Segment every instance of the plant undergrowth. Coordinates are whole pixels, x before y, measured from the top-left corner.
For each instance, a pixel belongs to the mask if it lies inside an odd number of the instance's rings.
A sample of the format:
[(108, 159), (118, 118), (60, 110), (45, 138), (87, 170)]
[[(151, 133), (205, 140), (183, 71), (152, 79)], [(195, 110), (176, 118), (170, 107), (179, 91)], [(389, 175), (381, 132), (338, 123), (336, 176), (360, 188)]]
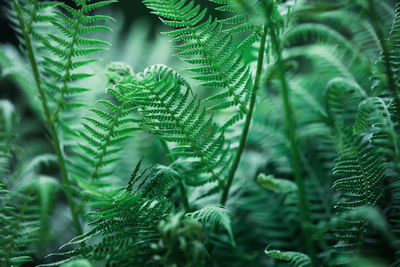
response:
[(158, 17), (165, 26), (149, 45), (149, 25), (144, 22), (136, 23), (124, 40), (119, 16), (109, 12), (111, 6), (121, 4), (114, 0), (81, 0), (65, 1), (11, 0), (3, 10), (18, 36), (19, 50), (9, 45), (0, 45), (1, 80), (13, 84), (19, 91), (18, 97), (0, 99), (0, 266), (348, 266), (400, 266), (400, 127), (399, 69), (400, 59), (400, 4), (393, 0), (324, 1), (290, 0), (142, 0), (150, 15)]

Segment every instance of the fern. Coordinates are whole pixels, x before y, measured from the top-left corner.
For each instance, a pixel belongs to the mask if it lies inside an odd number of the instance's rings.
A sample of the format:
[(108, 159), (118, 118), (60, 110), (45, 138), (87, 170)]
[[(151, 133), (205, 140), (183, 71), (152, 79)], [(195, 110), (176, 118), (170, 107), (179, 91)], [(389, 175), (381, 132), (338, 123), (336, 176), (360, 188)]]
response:
[(261, 25), (256, 25), (257, 18), (263, 17), (261, 15), (256, 13), (262, 13), (263, 9), (262, 7), (263, 3), (258, 1), (250, 1), (247, 3), (245, 8), (254, 8), (254, 14), (250, 15), (257, 17), (250, 21), (250, 16), (245, 13), (241, 12), (243, 7), (239, 7), (245, 3), (241, 2), (235, 3), (230, 1), (222, 0), (210, 0), (220, 5), (216, 10), (226, 12), (231, 16), (221, 19), (221, 23), (227, 26), (224, 30), (226, 32), (231, 32), (234, 34), (239, 34), (251, 32), (237, 45), (238, 49), (243, 51), (247, 49), (257, 41), (259, 40), (262, 34), (262, 29)]
[(311, 266), (311, 262), (310, 258), (306, 255), (298, 252), (284, 252), (277, 250), (271, 250), (265, 249), (265, 254), (269, 257), (274, 258), (279, 260), (288, 261), (294, 266), (302, 267)]
[(210, 205), (212, 206), (207, 206), (201, 209), (191, 213), (188, 213), (186, 216), (193, 219), (193, 220), (205, 223), (206, 221), (210, 222), (213, 226), (218, 227), (216, 226), (221, 226), (226, 230), (229, 235), (232, 245), (236, 245), (235, 244), (232, 228), (231, 215), (228, 210), (222, 207), (216, 206), (214, 206)]
[[(139, 193), (131, 195), (126, 192), (112, 198), (97, 202), (102, 208), (90, 214), (97, 220), (92, 221), (93, 229), (81, 236), (79, 236), (66, 245), (83, 244), (92, 240), (89, 245), (76, 248), (64, 253), (56, 254), (61, 256), (68, 257), (67, 259), (50, 265), (59, 265), (77, 258), (85, 258), (92, 261), (106, 260), (106, 264), (116, 264), (120, 266), (128, 266), (143, 264), (151, 259), (151, 251), (150, 244), (157, 241), (159, 237), (156, 228), (160, 220), (164, 219), (168, 214), (171, 209), (170, 203), (164, 199), (149, 199), (145, 197), (141, 197)], [(95, 241), (97, 236), (101, 236), (101, 240)]]
[[(337, 190), (341, 192), (341, 197), (337, 204), (337, 210), (341, 212), (363, 206), (374, 206), (376, 203), (380, 194), (380, 190), (384, 172), (383, 162), (376, 156), (378, 152), (366, 142), (363, 142), (362, 136), (354, 136), (345, 132), (341, 134), (342, 146), (339, 153), (341, 154), (334, 170), (335, 175), (339, 175), (333, 186)], [(341, 235), (345, 244), (337, 246), (354, 247), (360, 246), (362, 240), (366, 225), (360, 224), (360, 221), (349, 222), (350, 228), (341, 231)]]
[[(353, 84), (349, 83), (345, 80), (338, 79), (328, 84), (327, 97), (327, 109), (337, 135), (338, 141), (338, 149), (339, 156), (334, 169), (334, 173), (336, 180), (333, 185), (334, 189), (340, 192), (340, 197), (336, 204), (336, 209), (339, 213), (366, 206), (375, 206), (381, 193), (382, 182), (384, 177), (385, 164), (380, 156), (380, 151), (375, 148), (363, 133), (353, 133), (352, 125), (355, 121), (354, 117), (357, 112), (354, 108), (354, 103), (358, 103), (362, 97), (362, 92)], [(336, 245), (340, 249), (358, 249), (362, 246), (367, 227), (366, 222), (358, 220), (349, 220), (345, 228), (338, 230), (340, 242)], [(361, 128), (362, 123), (359, 118), (357, 123), (355, 129)]]
[(183, 58), (183, 60), (196, 67), (188, 69), (195, 74), (194, 79), (201, 81), (200, 86), (211, 87), (224, 88), (224, 90), (207, 98), (207, 101), (218, 101), (218, 103), (211, 107), (211, 110), (224, 110), (232, 107), (236, 107), (235, 114), (224, 124), (223, 128), (229, 127), (244, 117), (249, 111), (248, 103), (249, 104), (253, 82), (249, 67), (241, 62), (241, 58), (232, 45), (232, 33), (222, 33), (222, 23), (210, 16), (207, 17), (207, 9), (203, 9), (192, 2), (173, 0), (175, 1), (155, 0), (146, 0), (144, 2), (154, 13), (163, 18), (164, 23), (177, 29), (164, 34), (174, 37), (174, 41), (182, 42), (175, 47), (180, 51), (176, 55)]
[[(85, 34), (105, 28), (101, 26), (84, 26), (83, 23), (91, 23), (98, 19), (102, 20), (107, 17), (89, 17), (85, 15), (89, 11), (108, 4), (115, 1), (103, 1), (87, 5), (86, 0), (78, 1), (74, 2), (81, 8), (78, 11), (66, 5), (61, 5), (71, 17), (60, 12), (54, 11), (56, 16), (50, 16), (45, 13), (47, 9), (52, 9), (59, 5), (55, 2), (40, 2), (37, 0), (20, 2), (17, 0), (13, 0), (13, 7), (20, 28), (22, 33), (23, 41), (32, 70), (36, 86), (38, 90), (48, 129), (50, 133), (54, 149), (58, 159), (62, 179), (70, 208), (75, 229), (79, 235), (82, 232), (75, 206), (70, 187), (70, 183), (62, 147), (60, 143), (60, 134), (56, 128), (55, 123), (58, 119), (58, 114), (60, 109), (64, 104), (66, 94), (75, 90), (68, 90), (68, 82), (87, 77), (87, 73), (73, 73), (70, 71), (91, 62), (92, 61), (73, 61), (74, 57), (88, 54), (99, 49), (80, 49), (75, 47), (78, 41), (84, 45), (99, 45), (100, 41), (81, 38), (81, 34)], [(40, 32), (36, 31), (36, 23), (47, 23), (45, 22), (54, 24), (60, 31), (60, 36), (49, 34), (45, 36)], [(43, 65), (38, 55), (41, 51), (35, 45), (35, 40), (37, 40), (52, 52), (60, 61), (55, 61), (44, 55), (44, 61)], [(60, 75), (58, 71), (65, 68), (65, 75)], [(52, 95), (56, 91), (58, 91), (56, 96)], [(83, 91), (78, 88), (75, 92)], [(56, 85), (62, 83), (61, 87)], [(69, 127), (63, 127), (64, 130)], [(55, 103), (55, 107), (51, 105)]]
[(75, 161), (72, 157), (70, 165), (75, 167), (76, 171), (81, 178), (89, 179), (92, 183), (102, 178), (110, 176), (113, 172), (113, 163), (119, 160), (117, 155), (123, 148), (120, 143), (131, 136), (137, 127), (135, 123), (139, 121), (130, 115), (136, 108), (132, 106), (130, 99), (131, 91), (115, 87), (107, 90), (108, 93), (114, 97), (115, 101), (103, 100), (99, 101), (103, 108), (94, 108), (89, 110), (93, 116), (84, 116), (83, 129), (79, 132), (83, 142), (79, 144), (79, 149), (76, 153), (78, 157), (82, 160), (79, 164), (74, 164)]
[(204, 266), (206, 251), (202, 242), (202, 229), (199, 224), (189, 219), (184, 217), (182, 213), (175, 214), (166, 220), (161, 221), (158, 226), (161, 237), (159, 243), (153, 243), (152, 248), (158, 253), (153, 258), (155, 263), (166, 265), (189, 266)]
[(92, 75), (79, 70), (77, 70), (97, 60), (96, 58), (92, 59), (81, 59), (93, 53), (105, 50), (104, 46), (109, 44), (99, 40), (86, 38), (85, 35), (102, 30), (111, 30), (108, 26), (93, 24), (97, 22), (107, 20), (112, 20), (111, 17), (99, 15), (89, 16), (88, 13), (103, 6), (117, 2), (115, 1), (101, 1), (91, 4), (85, 0), (75, 1), (78, 9), (74, 9), (65, 4), (57, 5), (65, 11), (54, 11), (54, 17), (49, 22), (59, 30), (58, 34), (51, 33), (41, 37), (45, 47), (51, 52), (51, 55), (43, 55), (44, 64), (43, 69), (50, 80), (44, 79), (44, 83), (47, 90), (48, 99), (55, 101), (51, 105), (53, 121), (61, 122), (66, 119), (60, 120), (58, 118), (61, 110), (67, 110), (83, 105), (77, 101), (79, 94), (88, 90), (88, 89), (70, 85), (73, 81), (75, 83)]
[[(22, 123), (15, 128), (16, 114), (10, 102), (0, 101), (0, 266), (28, 265), (30, 261), (41, 266), (63, 265), (104, 266), (337, 266), (399, 265), (400, 186), (399, 179), (400, 147), (398, 86), (398, 36), (399, 4), (393, 0), (340, 1), (222, 0), (144, 0), (143, 4), (165, 24), (174, 29), (164, 34), (170, 37), (179, 58), (189, 64), (189, 71), (200, 84), (196, 86), (180, 72), (159, 63), (136, 73), (128, 64), (112, 61), (124, 59), (136, 68), (168, 61), (175, 69), (179, 68), (175, 60), (168, 60), (164, 42), (149, 37), (146, 22), (136, 24), (133, 34), (122, 24), (117, 24), (114, 34), (107, 25), (113, 18), (96, 13), (100, 8), (109, 6), (114, 0), (75, 0), (69, 4), (64, 1), (12, 0), (7, 15), (16, 30), (21, 49), (29, 64), (18, 56), (16, 50), (4, 45), (0, 46), (1, 81), (6, 96), (16, 103), (15, 110), (21, 112)], [(110, 42), (117, 45), (110, 54), (98, 56), (94, 54), (106, 50)], [(103, 97), (98, 90), (88, 90), (93, 80), (92, 87), (107, 87)], [(22, 89), (28, 101), (23, 101), (15, 87)], [(113, 62), (105, 68), (97, 62), (101, 57), (105, 63)], [(44, 121), (49, 135), (42, 133)], [(53, 248), (66, 244), (55, 254)], [(53, 143), (53, 155), (46, 136)], [(74, 238), (70, 230), (73, 224), (76, 234)], [(80, 225), (87, 225), (84, 234)], [(125, 5), (141, 4), (127, 1)], [(266, 242), (275, 248), (265, 247)]]
[(132, 90), (131, 101), (137, 105), (139, 113), (142, 115), (144, 126), (156, 135), (167, 142), (174, 143), (177, 145), (171, 148), (170, 155), (181, 159), (191, 166), (190, 172), (185, 175), (187, 183), (191, 185), (200, 185), (208, 182), (217, 181), (222, 187), (223, 183), (221, 175), (224, 170), (224, 166), (227, 164), (224, 134), (220, 132), (211, 117), (207, 118), (206, 110), (201, 105), (199, 101), (193, 94), (187, 83), (181, 76), (171, 69), (161, 65), (155, 65), (138, 74), (134, 84), (116, 85), (116, 88), (120, 88), (126, 90)]
[[(163, 196), (166, 192), (152, 196), (151, 185), (153, 180), (163, 180), (168, 181), (169, 177), (161, 172), (155, 174), (145, 175), (145, 171), (140, 172), (140, 161), (132, 175), (129, 184), (125, 190), (115, 190), (101, 194), (94, 191), (96, 195), (92, 195), (96, 200), (93, 204), (101, 208), (95, 211), (90, 212), (90, 216), (95, 219), (89, 224), (93, 227), (88, 232), (75, 238), (64, 246), (82, 245), (65, 252), (61, 252), (53, 255), (58, 256), (62, 256), (68, 258), (51, 264), (40, 266), (51, 266), (63, 264), (79, 258), (84, 258), (93, 262), (100, 261), (106, 261), (107, 265), (129, 266), (143, 264), (147, 263), (152, 260), (153, 250), (151, 246), (159, 240), (160, 234), (157, 228), (158, 224), (172, 212), (173, 207), (170, 201)], [(102, 237), (99, 241), (97, 237)]]
[[(82, 59), (84, 56), (104, 50), (104, 45), (108, 45), (106, 42), (94, 39), (87, 39), (85, 35), (101, 30), (111, 30), (107, 26), (93, 24), (100, 21), (112, 20), (112, 17), (98, 15), (90, 16), (87, 14), (96, 9), (117, 1), (101, 1), (90, 4), (86, 0), (78, 1), (74, 1), (78, 8), (77, 10), (63, 3), (51, 2), (42, 2), (36, 0), (32, 1), (21, 1), (21, 3), (15, 2), (20, 6), (21, 14), (19, 24), (31, 39), (36, 59), (36, 66), (39, 70), (40, 77), (37, 77), (45, 95), (40, 96), (48, 105), (52, 123), (57, 122), (66, 130), (70, 133), (67, 121), (71, 118), (65, 117), (59, 120), (60, 111), (67, 110), (83, 105), (77, 101), (77, 96), (88, 89), (71, 85), (80, 80), (91, 76), (90, 74), (77, 70), (99, 59)], [(43, 29), (36, 27), (36, 24), (49, 25)], [(48, 32), (51, 24), (57, 31)]]
[(0, 182), (0, 227), (0, 243), (1, 247), (0, 252), (0, 262), (1, 266), (9, 266), (20, 265), (24, 263), (32, 261), (32, 259), (29, 255), (33, 254), (32, 250), (28, 249), (28, 245), (36, 241), (37, 233), (40, 228), (40, 224), (39, 215), (35, 211), (35, 206), (31, 206), (31, 205), (35, 198), (29, 194), (22, 194), (22, 192), (18, 192), (12, 193), (5, 188), (4, 184)]
[(11, 151), (11, 138), (14, 137), (15, 133), (14, 125), (16, 120), (16, 116), (15, 114), (14, 107), (9, 101), (3, 100), (0, 103), (0, 176), (5, 176), (9, 171), (9, 163), (11, 156), (12, 158)]

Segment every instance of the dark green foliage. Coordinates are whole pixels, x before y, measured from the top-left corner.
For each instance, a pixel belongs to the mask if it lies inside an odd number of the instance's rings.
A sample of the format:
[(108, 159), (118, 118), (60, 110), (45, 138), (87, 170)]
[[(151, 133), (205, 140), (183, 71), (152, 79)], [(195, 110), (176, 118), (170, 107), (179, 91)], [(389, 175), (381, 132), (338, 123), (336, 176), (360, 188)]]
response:
[(204, 266), (205, 262), (206, 251), (203, 245), (202, 239), (203, 239), (202, 227), (197, 223), (185, 217), (181, 212), (172, 216), (166, 220), (161, 221), (158, 226), (158, 230), (161, 236), (160, 240), (156, 243), (152, 244), (152, 248), (156, 254), (153, 258), (156, 263), (167, 266), (183, 266), (188, 267), (193, 266)]
[(168, 174), (161, 172), (151, 175), (145, 175), (146, 170), (140, 172), (140, 167), (141, 163), (139, 161), (132, 175), (128, 188), (98, 195), (95, 191), (92, 196), (95, 200), (94, 205), (99, 208), (89, 214), (92, 220), (89, 224), (92, 228), (88, 232), (73, 239), (65, 246), (81, 245), (67, 252), (54, 254), (60, 256), (67, 256), (67, 260), (62, 260), (51, 265), (58, 265), (79, 258), (84, 258), (94, 262), (102, 263), (108, 266), (136, 266), (153, 262), (153, 251), (150, 245), (157, 242), (160, 237), (160, 233), (157, 229), (159, 222), (169, 216), (173, 209), (172, 203), (161, 194), (151, 194), (148, 187), (156, 178), (161, 183), (169, 178)]
[(1, 248), (0, 253), (1, 256), (0, 261), (0, 266), (17, 266), (32, 260), (30, 256), (33, 252), (31, 250), (27, 250), (27, 246), (31, 243), (35, 242), (37, 237), (37, 233), (40, 228), (39, 217), (37, 213), (37, 207), (32, 205), (34, 198), (30, 195), (25, 195), (20, 192), (10, 193), (1, 182), (0, 183), (0, 232), (0, 244)]
[[(0, 46), (0, 82), (6, 77), (24, 90), (24, 95), (0, 101), (0, 266), (14, 266), (36, 264), (40, 266), (335, 266), (398, 266), (400, 251), (400, 116), (399, 77), (400, 5), (394, 0), (337, 1), (223, 0), (142, 0), (143, 4), (171, 30), (164, 33), (192, 76), (190, 80), (176, 59), (168, 59), (169, 49), (156, 37), (153, 53), (148, 43), (146, 26), (138, 26), (125, 41), (122, 33), (130, 32), (117, 21), (111, 33), (108, 23), (114, 18), (98, 14), (117, 1), (78, 0), (68, 3), (34, 0), (12, 0), (7, 13), (16, 29), (22, 51), (27, 60), (20, 58), (8, 46)], [(116, 45), (108, 54), (104, 53), (110, 42)]]
[(0, 112), (1, 110), (0, 118), (0, 176), (5, 176), (9, 171), (9, 162), (12, 155), (10, 151), (11, 149), (11, 140), (15, 135), (15, 129), (14, 129), (16, 121), (16, 115), (14, 110), (14, 106), (8, 101), (4, 100), (0, 102)]

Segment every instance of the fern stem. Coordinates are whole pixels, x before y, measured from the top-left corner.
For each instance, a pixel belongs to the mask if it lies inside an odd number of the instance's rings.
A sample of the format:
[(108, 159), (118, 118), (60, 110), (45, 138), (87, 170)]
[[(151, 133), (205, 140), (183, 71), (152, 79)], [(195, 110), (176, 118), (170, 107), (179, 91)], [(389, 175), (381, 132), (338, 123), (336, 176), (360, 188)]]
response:
[(225, 187), (220, 201), (221, 205), (225, 205), (228, 197), (229, 191), (233, 181), (234, 176), (240, 162), (241, 156), (244, 150), (249, 130), (256, 99), (257, 89), (258, 91), (261, 75), (263, 62), (265, 49), (266, 38), (268, 30), (268, 26), (265, 24), (264, 28), (260, 46), (257, 65), (255, 80), (252, 92), (250, 105), (248, 113), (247, 112), (245, 123), (241, 137), (238, 150), (237, 149), (233, 164), (228, 175), (227, 182)]
[(69, 205), (74, 227), (77, 235), (82, 235), (82, 229), (79, 220), (78, 215), (75, 208), (75, 204), (72, 198), (72, 195), (70, 191), (70, 184), (67, 171), (64, 157), (59, 140), (56, 130), (51, 118), (51, 113), (47, 103), (46, 95), (42, 87), (41, 88), (40, 76), (35, 56), (33, 50), (28, 32), (26, 30), (22, 13), (20, 5), (18, 0), (13, 0), (13, 4), (16, 11), (20, 26), (24, 39), (28, 57), (32, 70), (36, 86), (38, 90), (40, 97), (41, 102), (44, 112), (48, 128), (52, 141), (53, 147), (55, 151), (58, 161), (64, 190), (66, 194), (68, 205)]
[(290, 143), (291, 154), (294, 174), (297, 187), (299, 213), (304, 237), (305, 239), (307, 251), (312, 263), (313, 267), (318, 266), (315, 247), (312, 239), (312, 235), (309, 227), (310, 223), (309, 213), (306, 195), (302, 173), (302, 166), (299, 149), (296, 140), (296, 132), (291, 103), (289, 99), (289, 87), (286, 78), (282, 61), (281, 46), (278, 33), (271, 28), (271, 43), (277, 53), (276, 63), (278, 70), (278, 76), (281, 86), (283, 104), (285, 116), (285, 122)]
[[(187, 195), (186, 189), (182, 180), (180, 176), (178, 180), (179, 185), (179, 189), (181, 194), (182, 200), (183, 206), (184, 204), (185, 213), (191, 212), (190, 211), (190, 205), (188, 200)], [(175, 160), (174, 156), (172, 154), (171, 156), (170, 150), (167, 143), (163, 139), (159, 138), (161, 144), (166, 154), (169, 161), (169, 163), (173, 163)]]
[(97, 179), (99, 172), (101, 166), (102, 166), (104, 158), (106, 155), (108, 146), (110, 145), (111, 139), (114, 134), (115, 127), (117, 126), (118, 120), (121, 115), (121, 114), (128, 104), (129, 103), (125, 102), (118, 108), (118, 110), (111, 124), (108, 128), (107, 131), (108, 129), (107, 137), (106, 135), (102, 148), (101, 146), (101, 151), (98, 157), (98, 159), (91, 176), (91, 180), (90, 183), (93, 184), (94, 180)]
[(373, 1), (374, 0), (368, 0), (369, 8), (369, 14), (371, 18), (371, 22), (372, 24), (380, 44), (382, 50), (382, 54), (385, 68), (386, 74), (388, 81), (388, 85), (390, 89), (393, 93), (393, 96), (395, 100), (399, 105), (400, 103), (400, 99), (398, 89), (395, 83), (391, 66), (390, 62), (389, 48), (388, 48), (386, 40), (385, 41), (382, 27), (379, 22), (378, 18)]

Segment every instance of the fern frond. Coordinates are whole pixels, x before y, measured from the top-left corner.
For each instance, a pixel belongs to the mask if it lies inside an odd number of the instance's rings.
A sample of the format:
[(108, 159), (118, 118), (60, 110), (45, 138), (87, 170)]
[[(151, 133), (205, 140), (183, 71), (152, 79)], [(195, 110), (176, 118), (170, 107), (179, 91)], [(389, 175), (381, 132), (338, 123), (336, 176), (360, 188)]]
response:
[(367, 97), (367, 96), (363, 89), (359, 87), (356, 83), (350, 80), (342, 78), (335, 78), (328, 82), (326, 90), (325, 103), (328, 115), (332, 120), (333, 124), (337, 125), (338, 123), (347, 127), (349, 127), (353, 125), (355, 121), (356, 115), (358, 111), (358, 104)]
[(310, 258), (306, 255), (302, 253), (298, 252), (290, 252), (292, 251), (286, 252), (278, 250), (269, 250), (266, 247), (265, 252), (265, 253), (268, 257), (284, 261), (288, 261), (293, 265), (291, 266), (302, 267), (306, 267), (311, 266), (311, 262)]
[(72, 108), (76, 105), (77, 96), (76, 91), (70, 84), (80, 80), (92, 76), (88, 74), (77, 70), (78, 69), (98, 60), (99, 59), (82, 59), (79, 57), (85, 57), (93, 53), (105, 50), (104, 45), (108, 45), (107, 43), (99, 40), (92, 39), (88, 39), (84, 36), (90, 33), (105, 30), (112, 30), (106, 26), (100, 25), (93, 25), (96, 21), (112, 20), (112, 17), (95, 15), (90, 17), (88, 13), (103, 6), (117, 2), (115, 1), (100, 1), (89, 5), (86, 0), (78, 3), (78, 9), (76, 10), (65, 4), (59, 5), (65, 12), (54, 11), (54, 18), (51, 22), (55, 27), (59, 29), (59, 35), (49, 34), (47, 38), (49, 41), (44, 43), (45, 47), (52, 52), (52, 58), (47, 57), (43, 57), (45, 66), (45, 69), (52, 79), (45, 82), (50, 95), (57, 100), (53, 109), (52, 120), (57, 121), (60, 110)]
[[(263, 12), (263, 2), (257, 1), (248, 1), (245, 7), (240, 6), (240, 3), (236, 3), (232, 1), (220, 0), (209, 0), (220, 5), (220, 6), (215, 9), (229, 14), (227, 17), (220, 20), (222, 24), (226, 26), (223, 32), (231, 32), (235, 34), (241, 34), (246, 33), (246, 37), (244, 37), (239, 44), (238, 47), (239, 50), (243, 50), (247, 49), (252, 46), (255, 42), (259, 41), (262, 34), (262, 25), (265, 23), (256, 23), (257, 19), (253, 17), (260, 18)], [(242, 12), (247, 10), (250, 6), (252, 12)], [(261, 14), (253, 14), (257, 12)]]
[(196, 67), (188, 69), (195, 74), (193, 78), (200, 81), (201, 86), (209, 87), (224, 88), (224, 91), (221, 91), (209, 97), (207, 101), (217, 101), (219, 102), (210, 108), (213, 110), (224, 110), (229, 108), (236, 107), (237, 111), (233, 118), (226, 123), (224, 127), (229, 127), (242, 118), (248, 113), (248, 104), (250, 100), (251, 91), (253, 83), (250, 68), (241, 62), (241, 57), (232, 44), (232, 33), (222, 33), (222, 23), (215, 19), (207, 15), (207, 9), (203, 9), (192, 2), (176, 0), (171, 1), (161, 0), (145, 0), (144, 3), (157, 15), (161, 17), (164, 23), (177, 29), (165, 34), (174, 37), (174, 41), (182, 42), (175, 47), (180, 51), (176, 55), (183, 58), (183, 60)]
[(204, 223), (209, 222), (215, 227), (222, 226), (226, 230), (229, 235), (232, 245), (236, 245), (235, 244), (232, 227), (232, 220), (230, 212), (225, 208), (220, 206), (210, 205), (196, 211), (185, 215), (196, 221)]
[(219, 131), (212, 118), (207, 116), (206, 111), (197, 98), (192, 92), (186, 81), (175, 71), (163, 65), (156, 65), (146, 69), (137, 75), (138, 79), (132, 84), (116, 85), (116, 88), (132, 90), (131, 101), (136, 104), (143, 119), (144, 126), (153, 133), (168, 143), (175, 143), (176, 145), (171, 148), (171, 155), (177, 158), (184, 160), (185, 164), (192, 166), (191, 170), (185, 176), (186, 182), (191, 185), (200, 185), (209, 182), (216, 181), (222, 186), (223, 180), (220, 173), (225, 169), (223, 167), (228, 164), (223, 132)]
[[(114, 196), (96, 202), (96, 205), (102, 208), (89, 214), (95, 218), (90, 224), (93, 228), (85, 234), (77, 237), (64, 246), (72, 246), (78, 244), (82, 245), (63, 253), (57, 253), (53, 255), (66, 257), (68, 259), (42, 266), (53, 266), (62, 264), (76, 259), (83, 258), (90, 260), (92, 263), (97, 262), (105, 261), (106, 265), (131, 266), (135, 266), (147, 263), (152, 259), (153, 253), (151, 245), (159, 240), (160, 236), (157, 230), (158, 223), (167, 217), (171, 211), (172, 207), (171, 203), (164, 198), (160, 197), (156, 199), (143, 196), (139, 193), (132, 194), (126, 191)], [(98, 239), (99, 236), (103, 238)]]
[[(368, 139), (368, 135), (353, 133), (352, 125), (357, 111), (353, 109), (355, 108), (362, 98), (362, 94), (358, 87), (342, 79), (337, 79), (329, 83), (326, 98), (327, 109), (335, 130), (338, 142), (337, 150), (339, 155), (334, 170), (334, 174), (336, 179), (332, 187), (340, 193), (335, 209), (340, 213), (366, 206), (374, 206), (377, 202), (381, 193), (381, 188), (385, 170), (383, 159), (381, 156), (381, 151), (374, 147)], [(342, 229), (338, 230), (339, 242), (336, 247), (348, 251), (359, 248), (363, 244), (365, 235), (367, 228), (367, 222), (360, 220), (349, 220), (347, 226)]]
[(91, 183), (102, 178), (109, 176), (113, 173), (113, 163), (119, 160), (118, 152), (122, 150), (121, 142), (131, 137), (133, 132), (137, 129), (137, 123), (140, 121), (132, 116), (132, 112), (136, 109), (132, 104), (130, 97), (131, 92), (122, 88), (113, 87), (106, 90), (115, 100), (100, 100), (99, 103), (103, 108), (90, 108), (91, 116), (84, 117), (83, 128), (80, 132), (82, 140), (79, 144), (79, 149), (76, 149), (76, 154), (81, 160), (78, 164), (72, 158), (70, 164), (75, 167), (75, 172), (82, 178), (88, 179)]
[(276, 178), (272, 175), (259, 174), (257, 178), (257, 183), (262, 187), (267, 190), (272, 191), (276, 193), (288, 193), (297, 191), (297, 187), (295, 183), (289, 180), (282, 179)]
[(5, 176), (9, 171), (10, 166), (9, 161), (11, 157), (11, 140), (15, 135), (15, 129), (16, 117), (13, 105), (9, 101), (5, 100), (0, 100), (0, 176), (5, 179)]
[(131, 175), (129, 182), (128, 181), (127, 191), (134, 194), (140, 192), (144, 195), (156, 198), (164, 195), (172, 188), (177, 185), (179, 179), (180, 179), (179, 175), (176, 171), (171, 168), (167, 166), (157, 165), (150, 169), (146, 168), (144, 170), (140, 170), (141, 165), (142, 161), (139, 161)]
[[(23, 0), (21, 6), (26, 31), (32, 38), (35, 51), (40, 72), (40, 82), (46, 94), (49, 107), (51, 111), (51, 120), (58, 123), (69, 133), (75, 133), (68, 130), (67, 116), (60, 120), (59, 119), (60, 112), (70, 110), (84, 105), (78, 101), (79, 94), (88, 90), (84, 88), (77, 89), (73, 84), (81, 80), (92, 76), (84, 67), (98, 60), (97, 58), (89, 59), (83, 59), (95, 52), (103, 51), (109, 43), (99, 40), (86, 38), (85, 35), (95, 32), (105, 30), (111, 30), (107, 26), (94, 24), (107, 20), (112, 20), (112, 17), (97, 15), (89, 15), (89, 13), (96, 9), (117, 1), (101, 1), (91, 4), (87, 0), (77, 3), (77, 9), (63, 3), (55, 2), (41, 2), (38, 0), (31, 1)], [(44, 29), (39, 26), (40, 25), (45, 25)]]
[(161, 221), (158, 226), (161, 237), (158, 243), (152, 244), (152, 248), (155, 250), (156, 254), (153, 258), (155, 263), (169, 266), (169, 265), (193, 267), (198, 266), (205, 266), (205, 262), (206, 250), (203, 244), (203, 234), (201, 225), (184, 216), (183, 213), (178, 213), (171, 216), (166, 220)]
[(37, 240), (37, 231), (40, 230), (40, 225), (39, 216), (36, 212), (34, 205), (31, 205), (35, 198), (30, 194), (23, 194), (19, 192), (11, 192), (7, 190), (2, 182), (0, 182), (0, 256), (0, 264), (3, 266), (18, 266), (24, 263), (32, 261), (31, 255), (35, 252), (29, 249), (29, 244), (31, 244)]
[[(336, 204), (336, 209), (339, 213), (366, 206), (375, 206), (381, 193), (382, 182), (384, 177), (384, 163), (382, 159), (379, 155), (379, 151), (368, 142), (363, 135), (355, 135), (346, 130), (339, 132), (340, 143), (339, 152), (340, 156), (337, 160), (334, 170), (334, 174), (337, 178), (333, 185), (334, 190), (339, 191), (340, 195), (338, 202)], [(337, 247), (349, 249), (361, 246), (367, 226), (365, 222), (358, 220), (349, 220), (347, 225), (344, 229), (340, 229), (339, 234), (341, 240)]]

